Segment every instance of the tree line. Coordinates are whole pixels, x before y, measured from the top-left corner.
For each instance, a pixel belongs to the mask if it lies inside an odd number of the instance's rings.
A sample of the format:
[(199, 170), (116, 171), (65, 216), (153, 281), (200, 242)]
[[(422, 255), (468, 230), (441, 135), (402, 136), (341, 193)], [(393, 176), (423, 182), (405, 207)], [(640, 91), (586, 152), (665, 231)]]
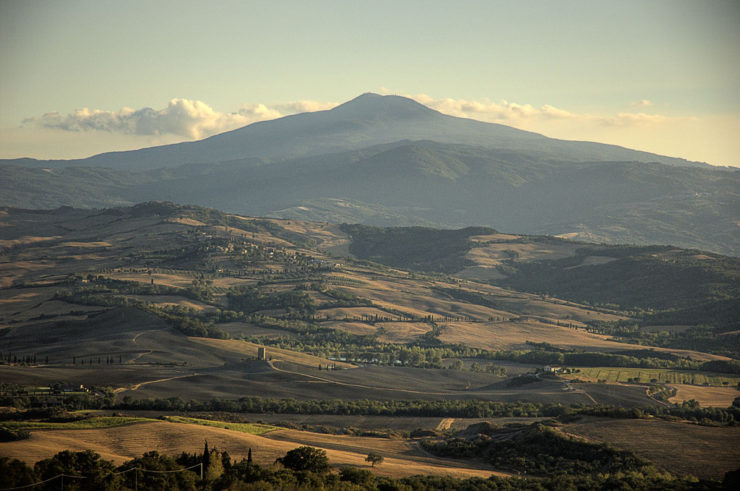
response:
[(247, 458), (234, 462), (228, 452), (208, 448), (207, 441), (203, 453), (169, 456), (150, 451), (119, 466), (90, 450), (80, 452), (64, 451), (30, 466), (16, 459), (0, 458), (0, 487), (13, 489), (26, 487), (45, 491), (63, 489), (74, 491), (126, 491), (136, 489), (179, 491), (208, 491), (226, 489), (251, 489), (267, 491), (293, 489), (322, 489), (336, 491), (370, 490), (377, 491), (456, 490), (477, 491), (543, 491), (547, 489), (586, 489), (591, 490), (646, 489), (705, 490), (735, 489), (740, 479), (740, 471), (728, 472), (722, 481), (696, 479), (692, 477), (677, 477), (655, 471), (650, 465), (635, 471), (614, 473), (558, 472), (543, 478), (508, 478), (498, 477), (461, 479), (448, 476), (419, 475), (402, 478), (380, 477), (368, 469), (344, 465), (334, 472), (324, 450), (304, 446), (289, 451), (271, 465), (259, 465), (254, 462), (251, 448)]

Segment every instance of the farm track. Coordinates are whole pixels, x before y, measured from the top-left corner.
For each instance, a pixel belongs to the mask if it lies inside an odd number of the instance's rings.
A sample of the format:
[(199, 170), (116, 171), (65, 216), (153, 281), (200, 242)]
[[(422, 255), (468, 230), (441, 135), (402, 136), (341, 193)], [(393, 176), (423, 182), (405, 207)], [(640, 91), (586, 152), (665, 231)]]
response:
[(142, 382), (134, 385), (130, 387), (122, 387), (114, 389), (114, 393), (120, 393), (126, 391), (134, 391), (138, 390), (141, 386), (148, 385), (158, 383), (165, 382), (173, 380), (194, 377), (200, 375), (198, 372), (194, 372), (194, 373), (165, 378), (149, 381)]

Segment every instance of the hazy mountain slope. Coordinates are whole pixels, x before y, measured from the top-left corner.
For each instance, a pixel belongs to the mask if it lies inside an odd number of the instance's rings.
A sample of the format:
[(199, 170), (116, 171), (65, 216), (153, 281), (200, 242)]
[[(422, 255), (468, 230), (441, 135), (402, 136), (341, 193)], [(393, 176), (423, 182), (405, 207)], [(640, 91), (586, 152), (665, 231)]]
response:
[(22, 208), (53, 208), (61, 206), (98, 207), (133, 204), (127, 196), (131, 187), (151, 179), (145, 175), (104, 168), (78, 167), (56, 168), (50, 169), (0, 164), (0, 206), (10, 206)]
[(9, 178), (0, 183), (0, 205), (33, 207), (69, 205), (93, 207), (161, 199), (210, 206), (244, 214), (379, 225), (425, 225), (441, 227), (484, 225), (508, 232), (558, 234), (604, 243), (670, 244), (740, 255), (740, 238), (737, 223), (740, 200), (740, 172), (736, 171), (671, 166), (633, 162), (572, 162), (544, 159), (536, 153), (447, 144), (428, 141), (401, 141), (357, 150), (265, 164), (264, 160), (255, 159), (215, 165), (193, 165), (135, 173), (92, 168), (69, 168), (52, 170), (0, 167)]
[[(262, 157), (278, 160), (344, 151), (406, 139), (423, 139), (449, 143), (458, 143), (513, 150), (524, 150), (537, 153), (544, 157), (576, 161), (590, 160), (660, 162), (671, 165), (706, 165), (679, 159), (602, 144), (551, 139), (539, 134), (518, 130), (507, 126), (444, 115), (405, 97), (364, 94), (331, 110), (300, 114), (254, 124), (199, 141), (154, 147), (131, 151), (103, 153), (86, 159), (62, 161), (35, 161), (32, 165), (49, 167), (62, 165), (111, 167), (130, 170), (177, 166), (182, 164), (224, 162), (253, 157)], [(4, 162), (19, 165), (31, 165), (27, 158)]]
[(740, 173), (607, 145), (561, 141), (503, 126), (444, 115), (407, 98), (366, 94), (328, 111), (302, 114), (255, 124), (200, 141), (125, 152), (108, 153), (77, 161), (42, 162), (23, 159), (0, 165), (0, 205), (41, 208), (65, 205), (92, 207), (128, 204), (151, 200), (165, 200), (209, 206), (245, 214), (382, 225), (491, 226), (508, 232), (558, 234), (605, 243), (673, 244), (740, 256)]

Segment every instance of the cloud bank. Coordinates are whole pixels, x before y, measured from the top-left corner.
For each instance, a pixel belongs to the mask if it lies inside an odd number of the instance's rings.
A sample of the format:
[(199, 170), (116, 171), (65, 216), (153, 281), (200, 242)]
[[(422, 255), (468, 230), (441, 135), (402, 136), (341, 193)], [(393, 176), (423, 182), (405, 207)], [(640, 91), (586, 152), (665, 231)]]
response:
[[(529, 104), (520, 104), (503, 100), (499, 102), (494, 102), (487, 99), (480, 101), (445, 98), (434, 98), (424, 94), (418, 94), (410, 97), (425, 105), (446, 114), (504, 124), (515, 125), (520, 127), (540, 123), (551, 123), (559, 121), (581, 122), (593, 125), (610, 126), (631, 126), (647, 124), (665, 123), (686, 118), (678, 118), (656, 114), (647, 114), (643, 112), (623, 112), (612, 115), (604, 115), (584, 113), (576, 113), (547, 104), (540, 107), (536, 107)], [(645, 107), (653, 104), (647, 99), (637, 102), (637, 107)]]
[(23, 123), (41, 127), (76, 132), (99, 131), (137, 135), (176, 135), (192, 139), (198, 139), (240, 127), (254, 122), (272, 119), (300, 112), (315, 111), (334, 107), (336, 103), (322, 103), (314, 101), (299, 101), (272, 105), (258, 104), (244, 104), (237, 111), (230, 113), (217, 112), (203, 101), (176, 98), (171, 100), (163, 109), (144, 108), (140, 109), (124, 108), (118, 111), (93, 110), (86, 108), (76, 110), (74, 113), (63, 115), (57, 112), (50, 112), (38, 117), (24, 119)]
[[(75, 132), (98, 131), (135, 135), (174, 135), (191, 139), (199, 139), (260, 121), (273, 119), (292, 114), (330, 109), (338, 104), (306, 100), (273, 104), (244, 104), (232, 113), (218, 112), (206, 103), (198, 100), (174, 98), (163, 109), (144, 108), (136, 110), (126, 107), (118, 111), (108, 111), (84, 108), (67, 115), (51, 112), (24, 120), (23, 123), (41, 127)], [(629, 112), (612, 115), (601, 115), (576, 113), (549, 105), (538, 107), (506, 101), (495, 102), (485, 99), (481, 101), (446, 98), (434, 98), (424, 94), (407, 96), (445, 114), (511, 125), (526, 129), (537, 130), (540, 124), (565, 122), (617, 127), (665, 123), (675, 119), (667, 116), (637, 112)], [(651, 105), (648, 100), (636, 102), (635, 107), (645, 107)]]

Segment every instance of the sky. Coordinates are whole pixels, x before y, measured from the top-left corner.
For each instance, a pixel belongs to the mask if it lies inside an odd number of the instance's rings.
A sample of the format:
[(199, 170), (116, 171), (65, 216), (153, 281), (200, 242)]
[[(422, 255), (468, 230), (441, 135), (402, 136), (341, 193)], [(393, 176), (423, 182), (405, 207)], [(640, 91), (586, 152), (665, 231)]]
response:
[(0, 0), (0, 158), (80, 158), (99, 153), (198, 139), (258, 121), (300, 112), (328, 109), (366, 92), (405, 95), (447, 114), (505, 124), (557, 138), (602, 142), (720, 165), (740, 165), (740, 1), (649, 0), (473, 1), (304, 1), (86, 1)]

